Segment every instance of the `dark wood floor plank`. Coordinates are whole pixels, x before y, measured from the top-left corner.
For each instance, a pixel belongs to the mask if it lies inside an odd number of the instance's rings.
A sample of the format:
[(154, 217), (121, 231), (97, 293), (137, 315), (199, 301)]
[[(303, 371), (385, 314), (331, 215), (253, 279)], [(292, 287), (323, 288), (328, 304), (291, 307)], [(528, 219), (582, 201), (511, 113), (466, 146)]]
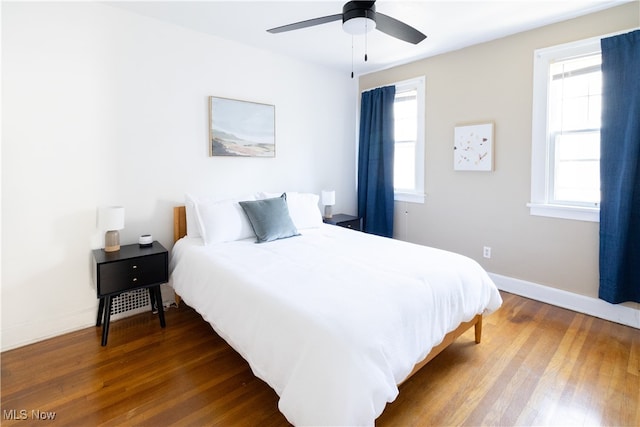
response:
[[(2, 372), (1, 397), (3, 414), (2, 425), (43, 425), (42, 421), (31, 419), (32, 410), (54, 411), (56, 425), (156, 426), (173, 425), (189, 426), (218, 425), (279, 427), (289, 425), (277, 408), (278, 396), (264, 382), (254, 376), (246, 362), (222, 340), (194, 310), (182, 306), (166, 312), (167, 328), (159, 328), (157, 316), (145, 313), (113, 322), (107, 347), (100, 347), (100, 328), (90, 328), (6, 352), (1, 355)], [(473, 331), (469, 331), (401, 386), (399, 396), (375, 423), (379, 426), (477, 425), (579, 425), (640, 426), (640, 331), (635, 329), (512, 295), (503, 292), (504, 304), (500, 310), (484, 319), (482, 344), (475, 344)], [(28, 420), (11, 420), (12, 411), (28, 410)]]

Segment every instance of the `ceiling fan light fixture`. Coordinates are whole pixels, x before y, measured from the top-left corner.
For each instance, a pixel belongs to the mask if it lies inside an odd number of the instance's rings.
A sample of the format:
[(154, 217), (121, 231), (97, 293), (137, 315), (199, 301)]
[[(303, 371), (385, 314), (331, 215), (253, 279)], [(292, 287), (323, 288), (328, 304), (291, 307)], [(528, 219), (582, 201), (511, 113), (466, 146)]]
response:
[(381, 32), (400, 40), (414, 44), (419, 43), (427, 37), (415, 28), (405, 23), (387, 15), (376, 12), (375, 4), (375, 0), (363, 1), (352, 0), (344, 4), (342, 13), (325, 16), (306, 20), (266, 30), (271, 33), (280, 33), (310, 27), (340, 20), (343, 22), (343, 28), (345, 32), (351, 35), (358, 35), (365, 34), (376, 29)]
[(349, 34), (354, 35), (361, 35), (373, 31), (376, 27), (376, 22), (372, 19), (368, 17), (355, 17), (350, 19), (343, 22), (343, 30)]

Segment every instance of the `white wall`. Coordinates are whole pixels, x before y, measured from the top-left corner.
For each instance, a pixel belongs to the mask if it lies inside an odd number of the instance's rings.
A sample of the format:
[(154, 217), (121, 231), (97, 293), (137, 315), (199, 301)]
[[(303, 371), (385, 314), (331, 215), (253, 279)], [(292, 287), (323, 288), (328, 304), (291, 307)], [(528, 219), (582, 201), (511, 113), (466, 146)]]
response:
[[(2, 3), (2, 298), (1, 333), (3, 350), (94, 324), (98, 301), (91, 280), (91, 248), (102, 247), (103, 235), (96, 227), (97, 207), (118, 203), (126, 207), (126, 227), (121, 233), (122, 243), (135, 243), (139, 234), (150, 233), (169, 249), (172, 243), (172, 206), (183, 202), (184, 192), (229, 196), (255, 192), (290, 190), (318, 192), (325, 187), (337, 190), (337, 212), (355, 213), (354, 141), (356, 88), (348, 76), (137, 15), (103, 4), (89, 3)], [(272, 104), (276, 106), (276, 159), (214, 158), (208, 156), (208, 96), (212, 95)]]

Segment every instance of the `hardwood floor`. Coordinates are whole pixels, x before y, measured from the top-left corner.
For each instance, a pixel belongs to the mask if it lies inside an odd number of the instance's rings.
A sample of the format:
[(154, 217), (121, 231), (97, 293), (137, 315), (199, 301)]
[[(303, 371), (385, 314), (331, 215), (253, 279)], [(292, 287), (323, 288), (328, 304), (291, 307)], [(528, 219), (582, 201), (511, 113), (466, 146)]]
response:
[[(286, 419), (277, 410), (277, 394), (252, 374), (246, 362), (225, 343), (197, 313), (183, 305), (166, 311), (167, 329), (161, 329), (155, 316), (145, 313), (112, 323), (107, 347), (100, 347), (100, 328), (90, 328), (3, 353), (1, 382), (2, 425), (109, 425), (276, 426), (287, 425)], [(377, 426), (478, 425), (583, 425), (640, 426), (640, 330), (631, 328), (512, 295), (503, 292), (504, 304), (500, 310), (484, 319), (482, 344), (474, 344), (474, 331), (470, 330), (400, 387), (400, 394), (376, 422)], [(55, 413), (54, 422), (35, 419), (39, 415), (44, 418)]]

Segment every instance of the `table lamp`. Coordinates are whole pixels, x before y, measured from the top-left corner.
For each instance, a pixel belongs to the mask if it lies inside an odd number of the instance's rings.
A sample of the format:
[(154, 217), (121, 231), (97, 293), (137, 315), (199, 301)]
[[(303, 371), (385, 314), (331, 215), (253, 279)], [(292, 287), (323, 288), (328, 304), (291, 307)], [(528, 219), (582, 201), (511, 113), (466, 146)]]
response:
[(118, 206), (112, 206), (102, 209), (100, 216), (100, 221), (101, 229), (106, 230), (105, 237), (105, 246), (104, 248), (105, 252), (115, 252), (120, 250), (119, 230), (124, 229), (124, 207)]
[(324, 211), (324, 218), (332, 218), (332, 206), (335, 205), (335, 190), (322, 190), (321, 196), (322, 204), (325, 206)]

